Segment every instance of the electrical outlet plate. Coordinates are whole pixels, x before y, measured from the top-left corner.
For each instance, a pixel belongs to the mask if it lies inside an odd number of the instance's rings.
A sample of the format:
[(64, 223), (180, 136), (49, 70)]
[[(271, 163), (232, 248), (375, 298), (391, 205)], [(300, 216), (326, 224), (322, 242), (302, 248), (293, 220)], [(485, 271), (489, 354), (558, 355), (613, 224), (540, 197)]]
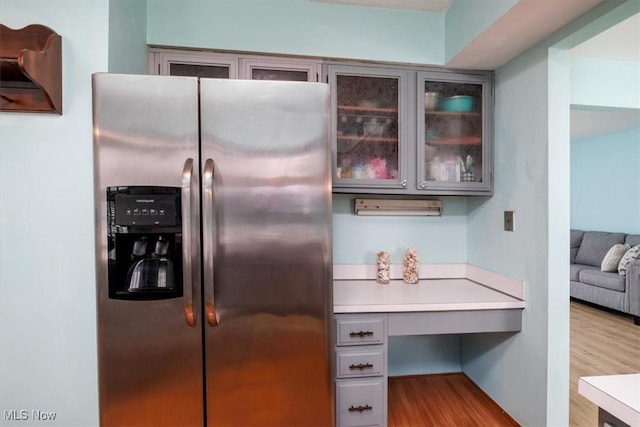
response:
[(514, 211), (504, 211), (504, 230), (507, 231), (514, 231)]

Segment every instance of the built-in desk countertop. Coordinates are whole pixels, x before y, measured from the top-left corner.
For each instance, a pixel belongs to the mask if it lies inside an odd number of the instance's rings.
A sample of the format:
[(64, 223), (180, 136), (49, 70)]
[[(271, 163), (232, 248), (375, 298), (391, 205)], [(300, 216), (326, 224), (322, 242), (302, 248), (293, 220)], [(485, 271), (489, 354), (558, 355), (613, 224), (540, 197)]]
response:
[(599, 407), (599, 426), (609, 425), (618, 427), (631, 426), (640, 426), (640, 374), (625, 374), (621, 375), (612, 375), (579, 377), (578, 388), (579, 393), (588, 399)]
[(375, 281), (376, 265), (334, 265), (334, 314), (387, 313), (388, 335), (409, 335), (506, 331), (519, 331), (521, 327), (521, 312), (524, 306), (522, 281), (513, 279), (467, 264), (421, 264), (419, 276), (421, 280), (416, 284), (406, 284), (399, 279), (402, 272), (402, 265), (393, 265), (391, 269), (392, 281), (388, 284), (380, 284)]

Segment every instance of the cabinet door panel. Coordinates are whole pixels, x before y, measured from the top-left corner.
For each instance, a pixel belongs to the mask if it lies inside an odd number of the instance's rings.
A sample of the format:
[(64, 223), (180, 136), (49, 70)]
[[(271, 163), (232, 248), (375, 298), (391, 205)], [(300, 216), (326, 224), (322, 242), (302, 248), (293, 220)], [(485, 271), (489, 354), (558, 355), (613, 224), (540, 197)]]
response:
[(206, 78), (213, 78), (230, 79), (230, 71), (229, 67), (225, 66), (195, 64), (173, 63), (174, 62), (168, 64), (169, 70), (169, 75), (174, 76), (190, 76)]
[(337, 66), (329, 68), (329, 82), (332, 87), (332, 106), (333, 140), (335, 156), (334, 167), (334, 187), (375, 188), (405, 188), (407, 184), (406, 171), (406, 149), (404, 121), (401, 117), (404, 113), (406, 86), (405, 72), (398, 70), (387, 70)]
[(290, 60), (264, 59), (240, 59), (240, 78), (255, 80), (272, 80), (295, 81), (308, 81), (313, 82), (317, 81), (319, 64), (315, 62), (307, 60), (294, 61)]
[(166, 51), (152, 51), (152, 55), (154, 66), (152, 72), (162, 75), (181, 76), (186, 76), (208, 78), (216, 78), (233, 79), (238, 77), (237, 64), (237, 60), (234, 56), (230, 55), (214, 53), (196, 52), (191, 53), (172, 50)]
[(418, 113), (417, 132), (418, 139), (417, 164), (417, 186), (419, 190), (430, 190), (437, 189), (457, 191), (486, 191), (491, 188), (490, 121), (490, 81), (484, 77), (437, 73), (424, 73), (418, 73), (417, 109)]

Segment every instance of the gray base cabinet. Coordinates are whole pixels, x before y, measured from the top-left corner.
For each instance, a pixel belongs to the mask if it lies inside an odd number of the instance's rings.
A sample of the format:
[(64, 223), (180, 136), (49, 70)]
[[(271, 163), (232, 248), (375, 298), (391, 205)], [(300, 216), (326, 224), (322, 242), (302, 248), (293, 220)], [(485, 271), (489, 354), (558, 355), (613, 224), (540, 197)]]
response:
[(336, 315), (336, 426), (341, 427), (354, 427), (377, 426), (382, 427), (387, 425), (387, 366), (386, 320), (384, 315), (361, 314), (363, 315)]

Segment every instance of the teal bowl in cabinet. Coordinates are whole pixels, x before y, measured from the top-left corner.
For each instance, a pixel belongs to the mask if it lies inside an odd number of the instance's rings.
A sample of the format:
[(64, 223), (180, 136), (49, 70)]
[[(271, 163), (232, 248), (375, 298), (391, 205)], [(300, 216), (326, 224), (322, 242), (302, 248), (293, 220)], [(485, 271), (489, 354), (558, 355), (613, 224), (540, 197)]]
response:
[(473, 97), (469, 96), (456, 96), (445, 99), (442, 103), (442, 110), (452, 112), (470, 112), (473, 108)]

